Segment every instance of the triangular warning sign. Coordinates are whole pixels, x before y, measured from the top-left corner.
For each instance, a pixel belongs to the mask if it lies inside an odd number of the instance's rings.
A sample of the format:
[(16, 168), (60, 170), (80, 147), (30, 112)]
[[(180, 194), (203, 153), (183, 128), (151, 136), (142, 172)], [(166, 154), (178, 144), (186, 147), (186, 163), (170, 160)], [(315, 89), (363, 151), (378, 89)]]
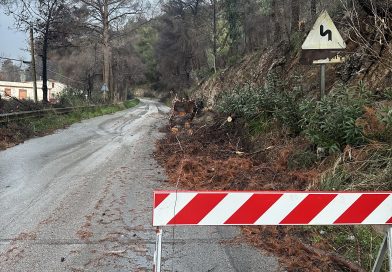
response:
[(309, 49), (345, 49), (346, 45), (344, 41), (332, 20), (327, 11), (323, 11), (318, 18), (315, 23), (302, 46), (302, 49), (306, 50)]

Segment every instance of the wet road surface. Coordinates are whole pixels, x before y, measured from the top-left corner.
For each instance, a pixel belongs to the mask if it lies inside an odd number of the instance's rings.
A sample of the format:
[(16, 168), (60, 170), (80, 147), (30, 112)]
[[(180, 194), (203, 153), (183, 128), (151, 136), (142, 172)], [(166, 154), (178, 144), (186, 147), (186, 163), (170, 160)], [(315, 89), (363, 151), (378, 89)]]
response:
[[(165, 182), (164, 170), (153, 160), (154, 142), (163, 135), (158, 130), (167, 120), (168, 108), (157, 102), (149, 100), (143, 100), (136, 108), (84, 121), (48, 136), (29, 140), (18, 146), (0, 152), (0, 271), (43, 272), (56, 271), (151, 271), (155, 241), (155, 231), (151, 225), (152, 193), (154, 189), (171, 189)], [(280, 271), (275, 258), (263, 255), (258, 251), (244, 244), (224, 243), (240, 234), (237, 227), (176, 227), (173, 232), (173, 228), (165, 228), (163, 242), (163, 271), (195, 272), (264, 271)]]

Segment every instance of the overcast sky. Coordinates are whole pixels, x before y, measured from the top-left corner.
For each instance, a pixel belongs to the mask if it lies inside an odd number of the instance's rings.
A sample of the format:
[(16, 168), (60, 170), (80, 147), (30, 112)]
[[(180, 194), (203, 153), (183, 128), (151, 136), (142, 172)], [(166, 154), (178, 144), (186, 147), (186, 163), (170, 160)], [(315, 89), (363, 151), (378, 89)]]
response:
[[(14, 25), (14, 20), (12, 16), (8, 16), (3, 13), (0, 8), (0, 56), (3, 57), (18, 59), (30, 60), (30, 54), (27, 50), (29, 45), (29, 38), (28, 33), (21, 32), (15, 30)], [(151, 16), (155, 15), (160, 12), (160, 5), (159, 7), (160, 0), (151, 0), (153, 10), (151, 10)]]
[(16, 31), (13, 27), (13, 18), (2, 13), (0, 13), (0, 56), (5, 57), (20, 59), (21, 58), (28, 60), (30, 59), (29, 52), (25, 51), (28, 47), (28, 34), (26, 33)]

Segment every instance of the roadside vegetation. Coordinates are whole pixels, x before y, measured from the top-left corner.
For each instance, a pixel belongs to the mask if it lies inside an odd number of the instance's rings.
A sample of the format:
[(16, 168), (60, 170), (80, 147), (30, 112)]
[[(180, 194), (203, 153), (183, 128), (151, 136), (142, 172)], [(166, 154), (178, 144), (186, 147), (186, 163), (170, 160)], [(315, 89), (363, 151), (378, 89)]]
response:
[[(222, 92), (216, 97), (214, 110), (205, 112), (195, 120), (191, 129), (169, 134), (166, 138), (158, 143), (157, 156), (165, 167), (173, 183), (180, 179), (180, 186), (192, 189), (225, 190), (319, 190), (336, 191), (355, 190), (359, 191), (392, 190), (392, 102), (388, 88), (381, 92), (375, 92), (360, 82), (357, 86), (337, 85), (321, 100), (310, 97), (303, 90), (303, 85), (290, 85), (283, 81), (277, 81), (275, 75), (270, 75), (267, 84), (261, 87), (246, 85)], [(300, 227), (250, 227), (243, 227), (245, 240), (280, 256), (282, 262), (292, 271), (367, 271), (372, 269), (383, 236), (382, 229), (368, 226)], [(286, 242), (280, 243), (276, 237), (280, 237)], [(385, 263), (384, 270), (389, 267)]]
[[(192, 98), (202, 100), (207, 110), (195, 119), (191, 128), (177, 129), (177, 135), (169, 127), (167, 137), (158, 143), (157, 157), (165, 167), (171, 182), (190, 189), (245, 190), (392, 190), (392, 17), (391, 0), (335, 0), (327, 1), (305, 0), (177, 0), (163, 1), (150, 6), (141, 1), (130, 0), (118, 1), (50, 1), (54, 5), (43, 5), (44, 1), (0, 1), (1, 7), (15, 18), (16, 25), (25, 30), (32, 25), (38, 54), (42, 59), (41, 74), (65, 83), (74, 88), (58, 100), (60, 104), (66, 106), (80, 106), (86, 103), (85, 95), (93, 104), (100, 104), (102, 82), (106, 83), (111, 91), (108, 98), (112, 101), (124, 101), (138, 86), (148, 86), (162, 98)], [(371, 227), (244, 227), (245, 239), (279, 256), (289, 271), (370, 271), (383, 233)], [(319, 12), (328, 11), (347, 45), (345, 63), (326, 66), (326, 96), (319, 99), (319, 67), (315, 65), (302, 65), (301, 60), (307, 56), (300, 49)], [(9, 124), (1, 129), (4, 141), (21, 142), (27, 137), (43, 134), (86, 118), (114, 111), (113, 106), (104, 106), (91, 112), (78, 112), (65, 116), (50, 116), (31, 122)], [(0, 71), (0, 79), (16, 81), (22, 69), (11, 62), (3, 62)], [(48, 16), (26, 20), (24, 11), (35, 7)], [(13, 105), (3, 105), (3, 109), (10, 106), (22, 111), (22, 102), (12, 101)], [(32, 110), (43, 105), (33, 103), (26, 106)], [(150, 7), (157, 7), (161, 10), (157, 13)], [(54, 72), (46, 71), (47, 63)], [(84, 94), (75, 90), (86, 89)], [(107, 10), (106, 15), (98, 10)]]
[[(226, 190), (392, 190), (392, 147), (391, 28), (391, 17), (390, 1), (331, 1), (319, 4), (315, 1), (236, 1), (222, 1), (211, 1), (211, 5), (206, 4), (206, 11), (195, 12), (195, 7), (178, 5), (178, 1), (168, 2), (157, 31), (158, 39), (156, 46), (158, 59), (159, 85), (175, 91), (179, 97), (203, 100), (207, 110), (194, 120), (192, 128), (168, 128), (168, 136), (157, 144), (157, 157), (165, 168), (171, 182), (187, 189)], [(384, 231), (373, 227), (340, 227), (243, 227), (244, 239), (278, 256), (288, 271), (371, 271)], [(315, 65), (301, 65), (301, 46), (319, 13), (324, 9), (328, 11), (347, 44), (346, 62), (336, 65), (326, 65), (327, 95), (319, 99), (319, 67)], [(191, 42), (203, 41), (204, 33), (213, 38), (211, 42)], [(213, 20), (205, 26), (201, 23), (204, 16)], [(193, 62), (188, 61), (187, 56), (191, 52)], [(172, 36), (179, 38), (172, 43)], [(385, 264), (384, 271), (389, 271)]]
[(127, 101), (113, 105), (108, 105), (98, 106), (94, 108), (77, 110), (69, 114), (62, 115), (50, 114), (47, 116), (37, 119), (30, 120), (27, 125), (29, 126), (34, 135), (43, 134), (47, 134), (47, 133), (57, 129), (66, 127), (70, 125), (81, 121), (87, 119), (93, 118), (99, 116), (110, 114), (136, 106), (139, 102), (138, 98), (133, 100)]
[[(287, 152), (286, 158), (287, 170), (295, 170), (304, 174), (317, 171), (317, 175), (307, 182), (305, 187), (296, 187), (300, 189), (332, 191), (336, 190), (371, 191), (384, 191), (392, 189), (392, 101), (389, 94), (389, 89), (376, 94), (361, 84), (351, 87), (340, 85), (331, 90), (329, 94), (320, 100), (310, 99), (301, 92), (301, 85), (289, 91), (283, 87), (279, 89), (270, 84), (265, 87), (259, 88), (244, 87), (221, 93), (217, 100), (217, 109), (225, 115), (232, 115), (241, 117), (248, 135), (254, 136), (250, 141), (257, 146), (258, 141), (272, 134), (279, 135), (281, 148)], [(303, 231), (310, 232), (307, 241), (311, 244), (325, 244), (338, 253), (369, 271), (374, 263), (383, 236), (379, 229), (375, 230), (371, 227), (314, 227)], [(303, 232), (296, 230), (290, 229), (294, 232)]]
[[(192, 129), (169, 133), (166, 139), (159, 142), (157, 156), (166, 168), (171, 181), (189, 189), (218, 190), (270, 190), (383, 191), (392, 190), (392, 102), (390, 88), (375, 91), (361, 83), (354, 86), (338, 84), (322, 99), (314, 98), (304, 91), (303, 81), (297, 80), (294, 85), (284, 81), (271, 74), (263, 86), (245, 84), (221, 92), (215, 97), (214, 106), (211, 111), (207, 110), (194, 120)], [(280, 256), (283, 263), (292, 271), (371, 271), (383, 237), (382, 229), (369, 226), (335, 226), (331, 227), (243, 227), (245, 240)], [(277, 237), (281, 237), (284, 243), (277, 241)], [(386, 262), (383, 271), (388, 271)]]
[(137, 98), (112, 105), (103, 105), (87, 108), (81, 108), (69, 114), (59, 114), (51, 113), (39, 118), (34, 118), (17, 121), (6, 123), (0, 126), (0, 150), (13, 146), (22, 142), (32, 137), (49, 134), (58, 129), (64, 128), (74, 123), (80, 122), (82, 120), (113, 113), (134, 107), (140, 102)]

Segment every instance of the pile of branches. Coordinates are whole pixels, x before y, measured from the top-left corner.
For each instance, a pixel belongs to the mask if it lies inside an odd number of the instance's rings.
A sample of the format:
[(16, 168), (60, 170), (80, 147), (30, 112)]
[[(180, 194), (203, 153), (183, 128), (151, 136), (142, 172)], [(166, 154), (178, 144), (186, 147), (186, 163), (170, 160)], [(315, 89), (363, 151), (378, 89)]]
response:
[[(290, 169), (287, 162), (289, 157), (296, 148), (305, 148), (306, 143), (298, 142), (287, 142), (283, 144), (281, 135), (274, 135), (270, 137), (276, 141), (273, 146), (269, 146), (255, 151), (244, 123), (239, 118), (227, 123), (227, 117), (207, 112), (193, 120), (193, 134), (189, 135), (187, 132), (168, 133), (164, 139), (158, 141), (155, 156), (165, 168), (171, 183), (178, 183), (181, 188), (195, 190), (305, 190), (311, 187), (319, 177), (321, 170), (314, 167), (307, 169)], [(277, 227), (244, 227), (243, 231), (245, 240), (272, 253), (280, 258), (281, 262), (291, 271), (339, 271), (343, 270), (358, 271), (364, 271), (363, 269), (336, 253), (330, 245), (322, 244), (311, 246), (312, 230), (303, 228)], [(165, 130), (169, 132), (172, 128), (168, 125)]]

